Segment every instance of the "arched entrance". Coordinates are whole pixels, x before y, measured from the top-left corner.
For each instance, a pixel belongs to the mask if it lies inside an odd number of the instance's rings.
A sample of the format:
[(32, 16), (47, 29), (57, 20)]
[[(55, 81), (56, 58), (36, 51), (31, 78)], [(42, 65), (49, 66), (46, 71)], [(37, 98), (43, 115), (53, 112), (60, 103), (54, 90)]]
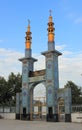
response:
[(58, 112), (59, 118), (59, 122), (65, 122), (65, 105), (64, 100), (61, 96), (59, 99), (58, 97)]
[(33, 97), (29, 99), (31, 99), (30, 102), (30, 108), (33, 108), (29, 110), (32, 110), (30, 111), (31, 119), (32, 120), (45, 120), (46, 118), (46, 89), (44, 84), (42, 83), (41, 83), (37, 84), (37, 85), (32, 87), (31, 90), (32, 92), (31, 97)]
[(58, 90), (58, 109), (59, 121), (71, 122), (71, 89), (69, 88), (62, 88)]

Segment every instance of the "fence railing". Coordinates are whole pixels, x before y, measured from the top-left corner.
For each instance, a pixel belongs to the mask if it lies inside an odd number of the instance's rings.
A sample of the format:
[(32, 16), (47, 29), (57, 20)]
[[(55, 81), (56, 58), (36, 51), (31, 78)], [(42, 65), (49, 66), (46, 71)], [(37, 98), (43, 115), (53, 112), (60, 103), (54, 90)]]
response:
[[(16, 107), (15, 107), (9, 106), (11, 107), (7, 106), (2, 107), (4, 106), (0, 106), (0, 113), (15, 113), (16, 111)], [(73, 105), (72, 108), (72, 113), (77, 112), (78, 112), (82, 113), (82, 105)], [(46, 107), (45, 108), (46, 110)]]
[(72, 105), (72, 113), (77, 112), (78, 112), (82, 113), (82, 105)]
[(1, 106), (0, 109), (0, 113), (15, 113), (16, 112), (16, 108), (14, 107), (5, 107)]

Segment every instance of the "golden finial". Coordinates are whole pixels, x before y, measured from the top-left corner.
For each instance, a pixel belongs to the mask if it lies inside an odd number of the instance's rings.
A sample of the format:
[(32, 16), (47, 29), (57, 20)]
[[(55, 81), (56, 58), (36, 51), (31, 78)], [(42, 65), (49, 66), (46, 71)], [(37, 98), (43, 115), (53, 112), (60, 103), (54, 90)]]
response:
[(30, 26), (30, 20), (28, 18), (28, 26)]
[(51, 17), (52, 11), (53, 10), (49, 10), (50, 14)]
[(28, 18), (28, 27), (27, 31), (30, 32), (30, 20)]
[(54, 27), (53, 26), (54, 24), (52, 20), (52, 10), (49, 10), (50, 13), (48, 25), (48, 40), (49, 42), (53, 42), (54, 40)]
[(28, 25), (26, 35), (26, 49), (30, 49), (31, 47), (31, 38), (32, 40), (30, 29), (30, 20), (28, 18)]
[(50, 14), (49, 18), (49, 22), (52, 22), (52, 18), (51, 13), (52, 15), (52, 10), (49, 10)]

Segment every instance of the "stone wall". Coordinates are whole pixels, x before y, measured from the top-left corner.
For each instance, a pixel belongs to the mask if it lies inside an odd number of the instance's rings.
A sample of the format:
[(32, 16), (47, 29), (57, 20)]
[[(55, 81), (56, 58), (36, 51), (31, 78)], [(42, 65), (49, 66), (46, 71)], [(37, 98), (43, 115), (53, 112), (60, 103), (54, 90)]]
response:
[(15, 113), (0, 113), (0, 119), (8, 119), (12, 120), (15, 119)]
[(82, 123), (82, 113), (73, 113), (71, 114), (72, 122), (75, 122)]

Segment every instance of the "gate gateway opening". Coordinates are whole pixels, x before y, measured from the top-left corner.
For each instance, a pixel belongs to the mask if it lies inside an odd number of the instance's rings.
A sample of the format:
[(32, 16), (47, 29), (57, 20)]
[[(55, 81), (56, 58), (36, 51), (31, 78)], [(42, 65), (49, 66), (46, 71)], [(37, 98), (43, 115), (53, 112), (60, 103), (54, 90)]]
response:
[(66, 122), (70, 122), (71, 120), (71, 92), (70, 88), (68, 88), (61, 90), (59, 88), (59, 81), (58, 64), (58, 56), (62, 55), (60, 52), (55, 49), (55, 45), (54, 36), (55, 38), (54, 32), (55, 28), (54, 27), (54, 22), (53, 24), (51, 13), (50, 13), (48, 25), (47, 31), (48, 29), (48, 50), (44, 52), (41, 54), (45, 56), (45, 60), (46, 68), (45, 70), (34, 71), (34, 62), (35, 62), (38, 60), (32, 57), (31, 42), (32, 37), (31, 36), (30, 28), (30, 24), (29, 22), (28, 26), (25, 39), (26, 39), (25, 46), (25, 57), (20, 59), (19, 59), (22, 63), (22, 93), (17, 93), (16, 100), (16, 119), (27, 120), (31, 120), (33, 116), (33, 88), (38, 84), (43, 82), (45, 83), (46, 91), (46, 120), (52, 122), (57, 122), (59, 121), (58, 108), (58, 100), (59, 98), (63, 98), (64, 99), (65, 113), (65, 120)]
[(46, 120), (46, 97), (35, 97), (34, 100), (33, 106), (33, 110), (31, 114), (32, 114), (32, 120)]

